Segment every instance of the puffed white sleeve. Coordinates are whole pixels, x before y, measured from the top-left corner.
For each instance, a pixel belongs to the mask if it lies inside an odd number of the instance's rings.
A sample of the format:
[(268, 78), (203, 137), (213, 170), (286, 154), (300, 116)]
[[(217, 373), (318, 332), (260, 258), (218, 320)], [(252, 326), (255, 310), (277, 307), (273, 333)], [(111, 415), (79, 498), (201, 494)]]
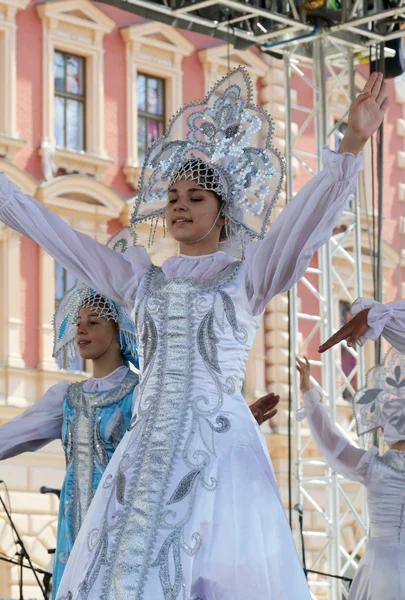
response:
[(357, 174), (363, 167), (363, 155), (339, 154), (324, 146), (323, 153), (324, 169), (311, 179), (282, 211), (263, 240), (248, 244), (245, 254), (245, 281), (248, 298), (254, 315), (264, 312), (265, 307), (272, 297), (291, 288), (304, 274), (315, 251), (329, 239), (340, 217), (346, 202), (354, 188)]
[(400, 352), (405, 354), (405, 300), (399, 300), (383, 304), (376, 301), (365, 298), (358, 298), (351, 307), (351, 314), (354, 316), (362, 310), (370, 308), (367, 319), (369, 327), (368, 331), (358, 340), (358, 344), (361, 346), (368, 340), (376, 341), (381, 335)]
[(303, 394), (304, 407), (297, 412), (297, 419), (300, 420), (307, 418), (309, 427), (317, 445), (319, 450), (333, 470), (350, 480), (357, 481), (367, 485), (367, 478), (371, 461), (378, 451), (376, 447), (366, 451), (360, 448), (355, 447), (352, 443), (338, 428), (331, 420), (329, 415), (326, 409), (320, 401), (320, 397), (318, 391), (313, 388)]
[(0, 220), (10, 227), (26, 236), (44, 248), (53, 258), (85, 284), (95, 288), (99, 292), (129, 309), (133, 309), (133, 299), (140, 280), (152, 264), (145, 249), (140, 247), (131, 247), (122, 255), (70, 227), (66, 222), (33, 198), (21, 192), (17, 186), (8, 180), (4, 174), (0, 174)]
[(0, 427), (0, 461), (25, 452), (33, 452), (54, 440), (61, 438), (63, 415), (62, 410), (63, 402), (70, 384), (67, 382), (62, 382), (50, 388), (41, 399), (36, 402), (21, 414), (7, 422)]

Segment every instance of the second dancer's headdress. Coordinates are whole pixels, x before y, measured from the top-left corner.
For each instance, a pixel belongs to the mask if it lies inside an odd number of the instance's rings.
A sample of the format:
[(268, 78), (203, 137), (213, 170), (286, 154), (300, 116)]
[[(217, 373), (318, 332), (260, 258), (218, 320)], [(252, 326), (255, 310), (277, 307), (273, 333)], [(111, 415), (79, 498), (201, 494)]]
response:
[(214, 86), (203, 101), (186, 104), (171, 120), (166, 132), (150, 149), (145, 159), (131, 221), (134, 226), (141, 221), (151, 220), (151, 232), (155, 230), (160, 216), (164, 219), (170, 186), (179, 179), (192, 180), (207, 190), (216, 192), (222, 200), (222, 213), (226, 218), (225, 232), (228, 246), (239, 246), (252, 239), (262, 239), (269, 224), (271, 211), (281, 189), (284, 171), (284, 162), (278, 151), (272, 146), (273, 124), (270, 114), (254, 103), (254, 90), (248, 74), (244, 68), (240, 67), (231, 72)]
[(384, 438), (387, 443), (392, 444), (399, 441), (405, 440), (405, 356), (392, 347), (387, 354), (383, 363), (372, 368), (367, 375), (367, 385), (356, 393), (353, 403), (358, 435), (363, 436), (380, 428), (384, 430)]
[[(118, 332), (118, 339), (125, 364), (131, 363), (139, 369), (135, 327), (133, 322), (122, 307), (115, 302), (100, 294), (95, 290), (77, 281), (72, 288), (68, 290), (59, 303), (53, 319), (54, 333), (54, 348), (53, 355), (57, 362), (59, 367), (63, 368), (66, 359), (68, 363), (73, 364), (78, 359), (78, 351), (75, 341), (75, 334), (78, 315), (81, 308), (89, 308), (97, 317), (112, 320), (116, 323)], [(133, 244), (133, 237), (130, 228), (126, 227), (114, 235), (109, 241), (107, 245), (116, 251), (124, 252), (129, 244)]]

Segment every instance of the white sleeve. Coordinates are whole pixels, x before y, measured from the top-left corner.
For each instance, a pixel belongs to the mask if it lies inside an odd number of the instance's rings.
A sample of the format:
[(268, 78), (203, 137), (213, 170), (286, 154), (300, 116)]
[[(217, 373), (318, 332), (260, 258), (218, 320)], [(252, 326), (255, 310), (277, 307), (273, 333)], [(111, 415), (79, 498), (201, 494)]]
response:
[(263, 240), (251, 243), (247, 246), (245, 256), (245, 282), (248, 296), (254, 315), (260, 314), (273, 296), (289, 289), (303, 276), (315, 251), (329, 239), (339, 219), (348, 198), (354, 187), (357, 173), (363, 168), (363, 155), (339, 154), (325, 147), (323, 154), (324, 169), (309, 181), (286, 207), (282, 211)]
[(10, 420), (0, 427), (0, 461), (15, 456), (24, 452), (33, 452), (50, 442), (61, 437), (63, 416), (62, 411), (63, 402), (68, 388), (70, 384), (67, 382), (62, 382), (50, 388), (41, 399), (36, 402), (20, 415)]
[(325, 458), (331, 468), (348, 479), (366, 484), (367, 480), (368, 471), (371, 459), (375, 456), (377, 449), (373, 448), (368, 451), (355, 447), (351, 442), (338, 428), (331, 420), (326, 408), (322, 405), (318, 391), (313, 388), (303, 394), (304, 408), (298, 411), (297, 418), (301, 420), (306, 417), (312, 434), (321, 453)]
[(0, 174), (0, 219), (8, 226), (28, 237), (41, 246), (56, 260), (82, 282), (122, 305), (132, 310), (134, 295), (141, 279), (151, 264), (145, 249), (140, 247), (131, 247), (122, 255), (89, 237), (71, 228), (66, 222), (33, 198), (22, 193), (4, 174)]
[(405, 300), (399, 300), (384, 304), (364, 298), (358, 298), (353, 304), (351, 308), (351, 313), (353, 316), (362, 310), (370, 308), (368, 315), (368, 322), (369, 328), (365, 335), (358, 340), (358, 344), (361, 346), (368, 340), (376, 341), (382, 335), (387, 341), (399, 351), (405, 354)]

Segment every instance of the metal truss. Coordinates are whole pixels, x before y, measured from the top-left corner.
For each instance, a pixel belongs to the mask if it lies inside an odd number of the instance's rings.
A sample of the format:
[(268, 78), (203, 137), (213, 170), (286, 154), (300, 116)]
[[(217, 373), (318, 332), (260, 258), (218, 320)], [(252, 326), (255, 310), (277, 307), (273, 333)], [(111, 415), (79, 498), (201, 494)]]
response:
[[(341, 136), (340, 130), (347, 117), (347, 110), (356, 92), (356, 73), (351, 49), (330, 37), (326, 45), (325, 39), (314, 41), (312, 62), (297, 55), (293, 49), (285, 55), (287, 113), (287, 200), (294, 194), (294, 164), (299, 166), (298, 172), (311, 176), (321, 168), (321, 148), (327, 142), (333, 149)], [(304, 537), (307, 550), (307, 568), (340, 576), (353, 577), (367, 534), (367, 519), (365, 489), (359, 484), (349, 483), (334, 473), (317, 451), (305, 421), (295, 425), (295, 454), (297, 490), (296, 499), (304, 506)], [(311, 346), (317, 348), (319, 341), (326, 339), (339, 328), (339, 300), (352, 303), (361, 293), (361, 272), (362, 258), (361, 235), (361, 207), (364, 203), (357, 191), (347, 204), (338, 227), (330, 241), (317, 254), (303, 278), (291, 293), (290, 312), (290, 329), (292, 336), (292, 346), (297, 356), (311, 355)], [(321, 393), (332, 420), (337, 422), (342, 431), (353, 434), (354, 424), (350, 403), (342, 398), (342, 394), (351, 395), (364, 378), (364, 363), (362, 355), (347, 347), (343, 350), (352, 363), (350, 371), (342, 368), (341, 351), (339, 347), (313, 362), (314, 377), (313, 382)], [(339, 579), (309, 575), (310, 587), (314, 598), (336, 600), (347, 597), (348, 585)], [(311, 105), (304, 106), (300, 99), (304, 92), (313, 99)], [(298, 381), (295, 373), (295, 409), (299, 407)], [(294, 120), (298, 122), (298, 130), (294, 133)], [(349, 542), (343, 533), (349, 528)]]
[[(383, 42), (405, 35), (405, 30), (393, 31), (394, 25), (400, 23), (405, 16), (404, 0), (400, 0), (398, 4), (387, 0), (343, 0), (339, 2), (324, 1), (323, 5), (314, 10), (310, 9), (304, 10), (306, 0), (123, 0), (99, 0), (106, 3), (151, 19), (167, 23), (176, 27), (195, 31), (230, 42), (238, 49), (246, 48), (253, 44), (259, 46), (263, 51), (270, 50), (284, 53), (293, 40), (299, 39), (303, 42), (329, 38), (348, 46), (355, 51), (361, 51), (378, 42)], [(313, 46), (309, 45), (309, 52)]]

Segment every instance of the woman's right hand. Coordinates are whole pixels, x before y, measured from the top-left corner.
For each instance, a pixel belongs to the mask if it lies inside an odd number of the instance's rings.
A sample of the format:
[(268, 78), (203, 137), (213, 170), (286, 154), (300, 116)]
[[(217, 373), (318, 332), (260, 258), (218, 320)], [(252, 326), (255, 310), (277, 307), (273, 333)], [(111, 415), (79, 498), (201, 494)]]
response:
[(311, 374), (309, 361), (306, 356), (302, 359), (296, 358), (296, 363), (297, 369), (300, 375), (300, 388), (302, 393), (307, 392), (312, 387), (310, 381), (310, 376)]
[(340, 329), (319, 347), (319, 352), (322, 353), (329, 349), (345, 339), (348, 347), (353, 347), (362, 336), (366, 333), (369, 328), (368, 323), (368, 314), (370, 309), (368, 308), (362, 310), (349, 321)]

